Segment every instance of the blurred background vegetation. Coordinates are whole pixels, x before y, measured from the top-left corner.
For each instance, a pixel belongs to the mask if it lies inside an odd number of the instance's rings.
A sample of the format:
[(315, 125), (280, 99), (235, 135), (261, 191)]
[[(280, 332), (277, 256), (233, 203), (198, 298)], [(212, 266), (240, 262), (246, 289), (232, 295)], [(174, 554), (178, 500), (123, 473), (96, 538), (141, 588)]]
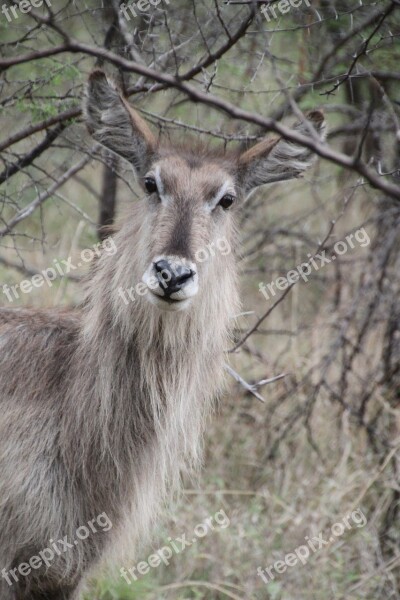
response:
[[(35, 8), (8, 21), (5, 12), (0, 14), (1, 158), (0, 284), (14, 285), (68, 256), (77, 264), (80, 251), (96, 243), (104, 225), (116, 225), (141, 197), (128, 166), (93, 144), (83, 124), (80, 108), (87, 74), (98, 65), (114, 76), (139, 111), (160, 134), (172, 139), (201, 138), (213, 146), (246, 147), (267, 133), (249, 122), (234, 120), (225, 113), (193, 101), (173, 85), (166, 86), (150, 77), (137, 75), (139, 65), (177, 76), (194, 87), (253, 113), (291, 124), (302, 111), (323, 106), (328, 124), (328, 145), (342, 155), (356, 157), (353, 167), (344, 168), (340, 160), (321, 160), (303, 180), (264, 187), (243, 206), (239, 224), (243, 313), (237, 318), (236, 349), (229, 353), (229, 364), (243, 378), (242, 384), (227, 376), (227, 391), (206, 434), (204, 469), (196, 481), (185, 481), (183, 491), (154, 535), (154, 550), (192, 529), (222, 508), (229, 516), (230, 527), (210, 534), (130, 586), (119, 575), (119, 566), (109, 568), (93, 582), (86, 598), (99, 600), (236, 599), (307, 600), (400, 598), (399, 500), (400, 496), (400, 196), (370, 185), (355, 167), (360, 161), (382, 181), (400, 186), (400, 7), (397, 1), (314, 0), (294, 8), (283, 1), (163, 0), (127, 20), (115, 0), (53, 0), (50, 7)], [(363, 226), (372, 241), (367, 247), (356, 246), (297, 285), (271, 310), (281, 293), (268, 302), (259, 291), (259, 282), (270, 283), (323, 248), (331, 256), (335, 242)], [(270, 565), (319, 532), (329, 532), (329, 527), (359, 506), (368, 519), (366, 527), (354, 528), (310, 557), (308, 564), (292, 567), (266, 585), (256, 569)], [(1, 305), (45, 307), (79, 304), (82, 297), (84, 267), (11, 302), (0, 292)], [(153, 549), (144, 547), (127, 568), (150, 555)], [(278, 18), (268, 21), (260, 10), (274, 7)], [(264, 386), (262, 381), (282, 374), (286, 376)], [(124, 65), (109, 60), (112, 55), (125, 59)]]

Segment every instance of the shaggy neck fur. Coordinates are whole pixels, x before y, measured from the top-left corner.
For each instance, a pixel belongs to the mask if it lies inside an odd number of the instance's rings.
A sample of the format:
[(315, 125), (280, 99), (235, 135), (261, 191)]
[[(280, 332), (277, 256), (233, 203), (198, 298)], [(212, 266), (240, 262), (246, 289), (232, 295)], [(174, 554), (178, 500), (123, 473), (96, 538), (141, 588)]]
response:
[[(140, 242), (135, 247), (135, 240), (142, 240), (138, 217), (114, 237), (117, 248), (115, 256), (103, 255), (96, 268), (84, 310), (83, 328), (77, 350), (75, 368), (79, 370), (70, 394), (81, 398), (81, 407), (76, 415), (65, 411), (64, 444), (66, 459), (79, 485), (84, 486), (89, 497), (86, 505), (108, 513), (113, 520), (122, 524), (123, 537), (131, 543), (147, 534), (166, 495), (177, 488), (182, 473), (190, 471), (199, 464), (202, 433), (213, 402), (222, 387), (224, 353), (229, 344), (229, 331), (232, 326), (232, 317), (238, 309), (235, 263), (232, 254), (214, 256), (203, 267), (201, 291), (186, 312), (162, 312), (140, 296), (126, 306), (117, 292), (119, 288), (125, 289), (139, 282), (146, 265), (140, 257), (144, 255)], [(74, 439), (76, 431), (83, 432), (79, 440)], [(233, 232), (229, 232), (233, 248)]]

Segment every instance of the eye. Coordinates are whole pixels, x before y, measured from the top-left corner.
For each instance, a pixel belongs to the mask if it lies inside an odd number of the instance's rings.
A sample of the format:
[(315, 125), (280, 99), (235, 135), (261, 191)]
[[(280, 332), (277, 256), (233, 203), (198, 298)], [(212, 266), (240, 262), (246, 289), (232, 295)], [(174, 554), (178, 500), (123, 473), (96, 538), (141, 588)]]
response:
[(158, 191), (157, 185), (155, 179), (151, 177), (146, 177), (144, 181), (144, 184), (147, 192), (150, 194), (154, 193)]
[(218, 204), (220, 206), (225, 210), (229, 209), (232, 205), (235, 199), (234, 195), (229, 194), (224, 195)]

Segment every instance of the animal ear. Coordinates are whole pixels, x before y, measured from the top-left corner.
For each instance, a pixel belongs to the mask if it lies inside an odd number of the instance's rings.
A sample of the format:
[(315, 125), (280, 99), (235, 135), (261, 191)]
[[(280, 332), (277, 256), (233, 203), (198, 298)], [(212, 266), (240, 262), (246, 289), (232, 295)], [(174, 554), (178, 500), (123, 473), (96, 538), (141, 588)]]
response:
[(113, 81), (101, 70), (95, 70), (90, 76), (88, 81), (86, 98), (84, 108), (88, 130), (94, 139), (132, 164), (138, 173), (143, 173), (156, 146), (156, 140), (145, 121), (139, 115), (129, 104)]
[[(239, 170), (239, 181), (246, 196), (255, 188), (261, 185), (299, 177), (308, 168), (313, 164), (315, 156), (311, 150), (281, 138), (274, 138), (263, 140), (240, 155), (238, 164)], [(310, 123), (320, 138), (324, 139), (326, 126), (323, 113), (319, 110), (315, 110), (306, 115), (307, 121), (295, 125), (294, 130), (305, 135), (310, 135), (309, 126)]]

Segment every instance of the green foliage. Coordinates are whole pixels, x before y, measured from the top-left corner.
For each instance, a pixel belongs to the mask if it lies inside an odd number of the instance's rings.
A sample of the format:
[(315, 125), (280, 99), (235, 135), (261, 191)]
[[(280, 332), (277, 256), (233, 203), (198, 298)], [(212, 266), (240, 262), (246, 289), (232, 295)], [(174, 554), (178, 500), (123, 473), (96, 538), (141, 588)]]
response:
[(146, 580), (139, 580), (130, 585), (122, 580), (117, 582), (113, 580), (105, 579), (97, 581), (92, 590), (85, 595), (85, 600), (142, 600), (147, 594), (153, 590), (155, 585), (146, 577)]

